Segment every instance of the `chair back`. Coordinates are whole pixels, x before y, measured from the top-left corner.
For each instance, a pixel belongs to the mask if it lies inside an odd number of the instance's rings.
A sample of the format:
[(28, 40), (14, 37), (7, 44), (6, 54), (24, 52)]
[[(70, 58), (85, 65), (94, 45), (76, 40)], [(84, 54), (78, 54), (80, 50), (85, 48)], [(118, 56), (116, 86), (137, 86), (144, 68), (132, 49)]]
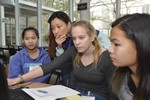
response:
[(8, 45), (8, 47), (9, 55), (12, 56), (13, 55), (17, 52), (14, 46), (12, 45)]
[(18, 46), (18, 51), (19, 51), (23, 48), (25, 47), (22, 46)]

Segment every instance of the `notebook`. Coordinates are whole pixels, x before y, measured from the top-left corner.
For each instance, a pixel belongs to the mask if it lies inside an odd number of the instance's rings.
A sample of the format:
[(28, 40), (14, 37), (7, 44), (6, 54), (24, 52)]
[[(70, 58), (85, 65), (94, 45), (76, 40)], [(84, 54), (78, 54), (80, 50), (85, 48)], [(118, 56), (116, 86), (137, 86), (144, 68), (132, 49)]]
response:
[(23, 89), (19, 88), (12, 90), (9, 89), (8, 86), (6, 78), (5, 69), (4, 71), (4, 67), (0, 62), (0, 98), (2, 98), (4, 100), (35, 100), (23, 91), (21, 90)]

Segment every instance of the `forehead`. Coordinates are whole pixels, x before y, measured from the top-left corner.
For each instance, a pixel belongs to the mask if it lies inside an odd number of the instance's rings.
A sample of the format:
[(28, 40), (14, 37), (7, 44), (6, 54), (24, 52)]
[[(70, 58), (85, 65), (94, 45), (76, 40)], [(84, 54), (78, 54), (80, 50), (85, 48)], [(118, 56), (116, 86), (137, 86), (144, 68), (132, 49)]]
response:
[(29, 36), (36, 36), (36, 34), (33, 30), (30, 30), (26, 31), (24, 36), (26, 37)]
[(110, 35), (110, 39), (115, 39), (119, 40), (124, 39), (129, 39), (126, 37), (126, 33), (122, 30), (120, 30), (122, 29), (118, 27), (120, 26), (116, 26), (112, 28), (111, 31)]
[(51, 25), (62, 24), (66, 24), (64, 21), (58, 18), (54, 18), (51, 22)]
[(113, 27), (115, 28), (112, 28), (110, 36), (110, 41), (114, 43), (117, 43), (128, 46), (129, 48), (129, 46), (132, 47), (136, 47), (135, 44), (131, 39), (127, 38), (126, 33), (124, 31), (117, 27)]
[(87, 34), (87, 31), (85, 27), (81, 26), (73, 26), (71, 31), (72, 35), (80, 35), (78, 34), (82, 35)]

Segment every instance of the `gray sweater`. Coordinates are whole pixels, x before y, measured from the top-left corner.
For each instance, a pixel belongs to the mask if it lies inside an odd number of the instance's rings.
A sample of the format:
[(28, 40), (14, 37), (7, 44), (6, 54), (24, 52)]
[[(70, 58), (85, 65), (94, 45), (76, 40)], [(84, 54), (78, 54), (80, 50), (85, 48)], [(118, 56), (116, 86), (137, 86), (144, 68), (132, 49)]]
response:
[[(110, 80), (112, 76), (113, 72), (114, 71), (116, 67), (112, 64), (108, 51), (104, 51), (100, 57), (99, 58), (98, 64), (97, 64), (96, 68), (92, 67), (92, 63), (86, 66), (85, 66), (81, 63), (79, 64), (80, 68), (78, 68), (74, 66), (73, 69), (73, 83), (71, 87), (74, 88), (80, 87), (83, 88), (88, 91), (92, 91), (92, 92), (97, 94), (101, 96), (103, 96), (109, 100), (117, 100), (116, 95), (114, 95), (111, 89)], [(59, 57), (58, 57), (54, 60), (49, 63), (46, 64), (41, 67), (43, 69), (44, 75), (49, 73), (62, 66), (66, 63), (71, 62), (73, 62), (75, 57), (77, 53), (77, 49), (76, 51), (75, 47), (72, 47), (68, 49)]]

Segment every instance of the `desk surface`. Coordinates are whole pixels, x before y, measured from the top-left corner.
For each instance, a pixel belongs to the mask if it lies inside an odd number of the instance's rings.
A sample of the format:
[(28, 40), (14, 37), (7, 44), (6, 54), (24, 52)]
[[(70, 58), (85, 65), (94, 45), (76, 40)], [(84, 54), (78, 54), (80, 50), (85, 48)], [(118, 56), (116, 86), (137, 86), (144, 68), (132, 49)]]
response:
[[(27, 82), (19, 84), (9, 87), (11, 89), (15, 89), (21, 87), (35, 88), (42, 87), (47, 87), (51, 85), (49, 84), (42, 83), (34, 82)], [(58, 99), (61, 100), (69, 100), (66, 98), (60, 98), (62, 99)]]
[(51, 85), (49, 84), (47, 84), (35, 82), (27, 82), (19, 84), (9, 87), (10, 89), (14, 89), (22, 87), (35, 88), (42, 87), (46, 87)]

